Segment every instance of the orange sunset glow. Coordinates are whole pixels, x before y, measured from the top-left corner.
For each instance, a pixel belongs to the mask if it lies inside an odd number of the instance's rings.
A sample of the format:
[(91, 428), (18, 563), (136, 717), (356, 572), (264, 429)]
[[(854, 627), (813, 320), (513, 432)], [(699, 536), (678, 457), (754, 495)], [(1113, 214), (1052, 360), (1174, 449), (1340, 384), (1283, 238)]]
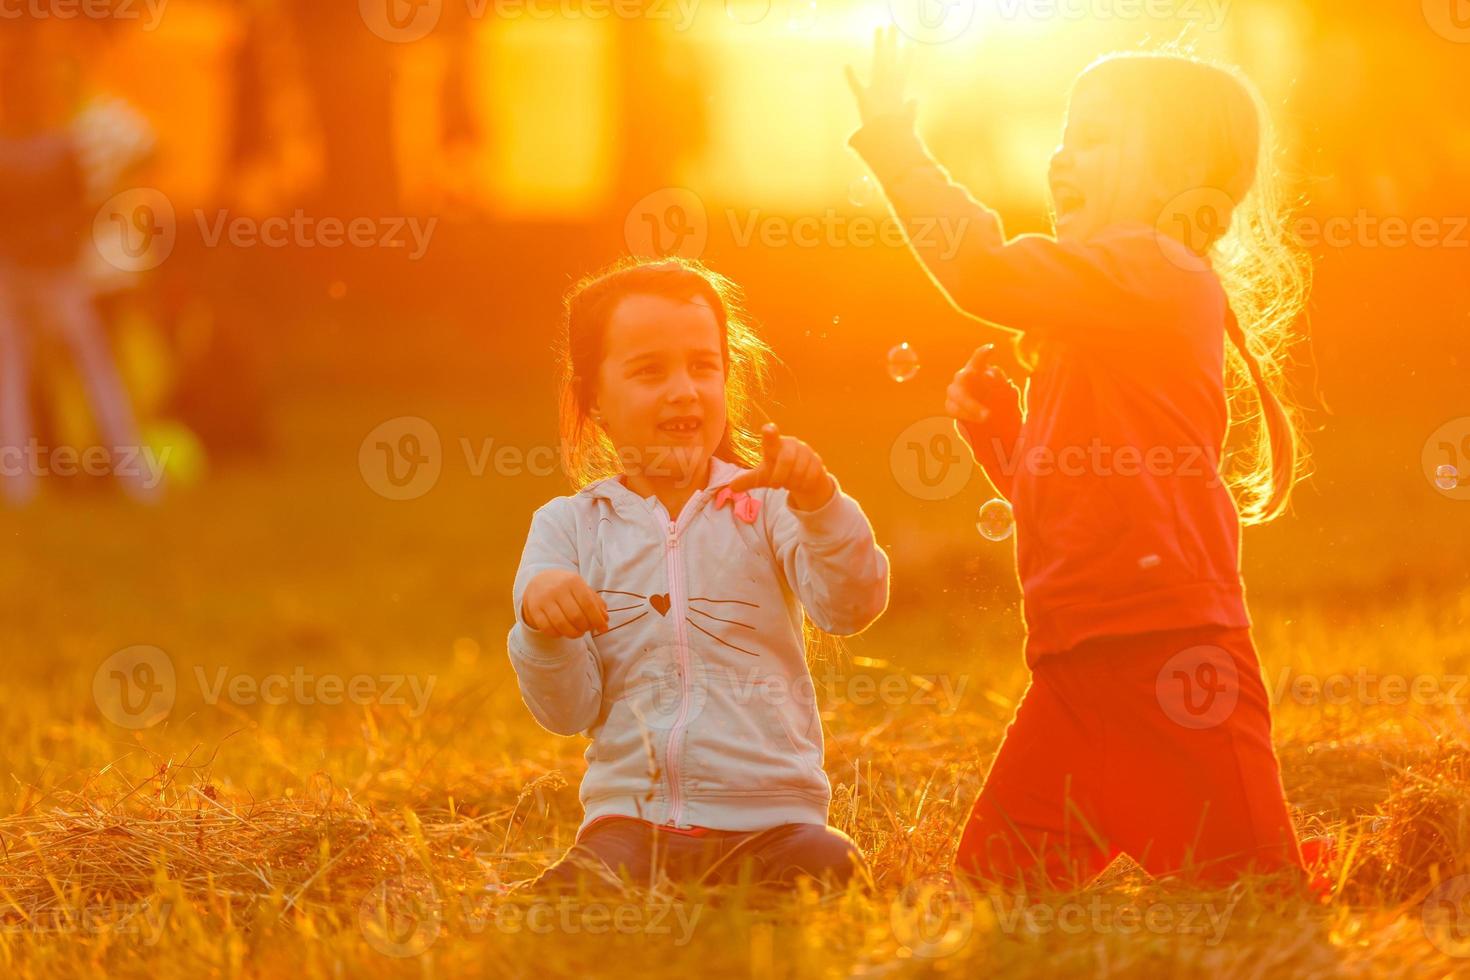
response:
[(0, 964), (13, 976), (1195, 976), (1460, 975), (1470, 965), (1470, 218), (1470, 11), (1462, 0), (1332, 4), (1319, 0), (0, 0), (0, 654), (11, 681), (0, 795)]

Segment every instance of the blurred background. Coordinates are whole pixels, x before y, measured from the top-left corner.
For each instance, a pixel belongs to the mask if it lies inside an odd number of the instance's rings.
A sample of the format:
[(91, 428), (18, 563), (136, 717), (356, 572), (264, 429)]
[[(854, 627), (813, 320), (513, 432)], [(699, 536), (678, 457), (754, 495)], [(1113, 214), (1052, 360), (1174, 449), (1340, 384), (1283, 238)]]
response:
[[(1315, 469), (1288, 518), (1245, 536), (1252, 608), (1286, 625), (1305, 602), (1373, 636), (1375, 596), (1417, 596), (1432, 607), (1466, 591), (1470, 490), (1434, 476), (1444, 465), (1470, 471), (1470, 118), (1470, 14), (1463, 2), (899, 0), (170, 0), (110, 0), (86, 6), (27, 0), (0, 13), (0, 315), (12, 325), (0, 362), (14, 445), (44, 450), (137, 445), (138, 478), (52, 456), (9, 484), (0, 507), (0, 649), (20, 677), (47, 678), (56, 662), (92, 663), (130, 643), (156, 644), (182, 659), (431, 661), (501, 672), (512, 576), (533, 508), (568, 489), (555, 465), (555, 339), (562, 295), (575, 280), (630, 251), (681, 251), (736, 279), (780, 360), (765, 411), (812, 444), (866, 508), (895, 561), (893, 613), (873, 632), (885, 644), (1020, 660), (1012, 548), (975, 533), (975, 511), (992, 493), (928, 428), (950, 375), (991, 332), (952, 311), (884, 227), (883, 202), (845, 141), (858, 122), (841, 67), (866, 66), (873, 27), (896, 21), (912, 43), (921, 133), (940, 160), (1016, 232), (1046, 230), (1045, 161), (1058, 139), (1069, 82), (1097, 55), (1178, 41), (1244, 67), (1270, 102), (1317, 280), (1292, 379), (1309, 418)], [(919, 372), (895, 382), (887, 352), (908, 342)], [(1464, 608), (1429, 628), (1462, 629)]]

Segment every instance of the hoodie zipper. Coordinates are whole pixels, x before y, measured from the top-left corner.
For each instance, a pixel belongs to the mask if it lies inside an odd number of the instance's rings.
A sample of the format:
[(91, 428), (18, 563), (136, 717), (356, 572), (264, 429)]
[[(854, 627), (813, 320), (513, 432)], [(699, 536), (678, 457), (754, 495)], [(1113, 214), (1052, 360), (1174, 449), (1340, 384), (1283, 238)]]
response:
[(682, 811), (682, 796), (680, 791), (679, 740), (688, 715), (689, 688), (689, 652), (684, 609), (685, 601), (677, 522), (670, 521), (667, 527), (666, 557), (671, 606), (675, 616), (676, 649), (681, 681), (680, 705), (678, 714), (670, 731), (666, 749), (666, 764), (670, 785), (670, 808), (667, 822), (677, 828)]

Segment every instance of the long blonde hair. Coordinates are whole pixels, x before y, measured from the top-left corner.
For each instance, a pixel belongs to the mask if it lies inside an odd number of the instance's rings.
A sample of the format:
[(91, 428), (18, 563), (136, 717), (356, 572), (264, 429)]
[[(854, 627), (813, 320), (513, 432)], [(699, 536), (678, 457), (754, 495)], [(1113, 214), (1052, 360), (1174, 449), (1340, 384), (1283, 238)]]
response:
[(1256, 87), (1237, 69), (1173, 50), (1111, 54), (1091, 64), (1075, 84), (1105, 84), (1124, 113), (1144, 129), (1157, 179), (1180, 201), (1190, 201), (1196, 241), (1187, 243), (1209, 259), (1224, 288), (1228, 302), (1227, 388), (1231, 451), (1224, 473), (1245, 524), (1263, 524), (1286, 512), (1294, 485), (1308, 473), (1308, 456), (1301, 434), (1300, 410), (1286, 391), (1285, 371), (1306, 303), (1311, 269), (1309, 258), (1289, 232), (1269, 112)]

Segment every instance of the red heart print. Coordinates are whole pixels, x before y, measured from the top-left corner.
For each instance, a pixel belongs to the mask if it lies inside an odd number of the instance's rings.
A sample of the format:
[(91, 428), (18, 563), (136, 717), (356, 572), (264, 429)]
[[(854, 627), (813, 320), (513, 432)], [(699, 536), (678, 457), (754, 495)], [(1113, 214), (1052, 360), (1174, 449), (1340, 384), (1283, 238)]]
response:
[(650, 605), (662, 616), (666, 616), (667, 612), (670, 607), (670, 597), (666, 594), (654, 595), (649, 597)]

